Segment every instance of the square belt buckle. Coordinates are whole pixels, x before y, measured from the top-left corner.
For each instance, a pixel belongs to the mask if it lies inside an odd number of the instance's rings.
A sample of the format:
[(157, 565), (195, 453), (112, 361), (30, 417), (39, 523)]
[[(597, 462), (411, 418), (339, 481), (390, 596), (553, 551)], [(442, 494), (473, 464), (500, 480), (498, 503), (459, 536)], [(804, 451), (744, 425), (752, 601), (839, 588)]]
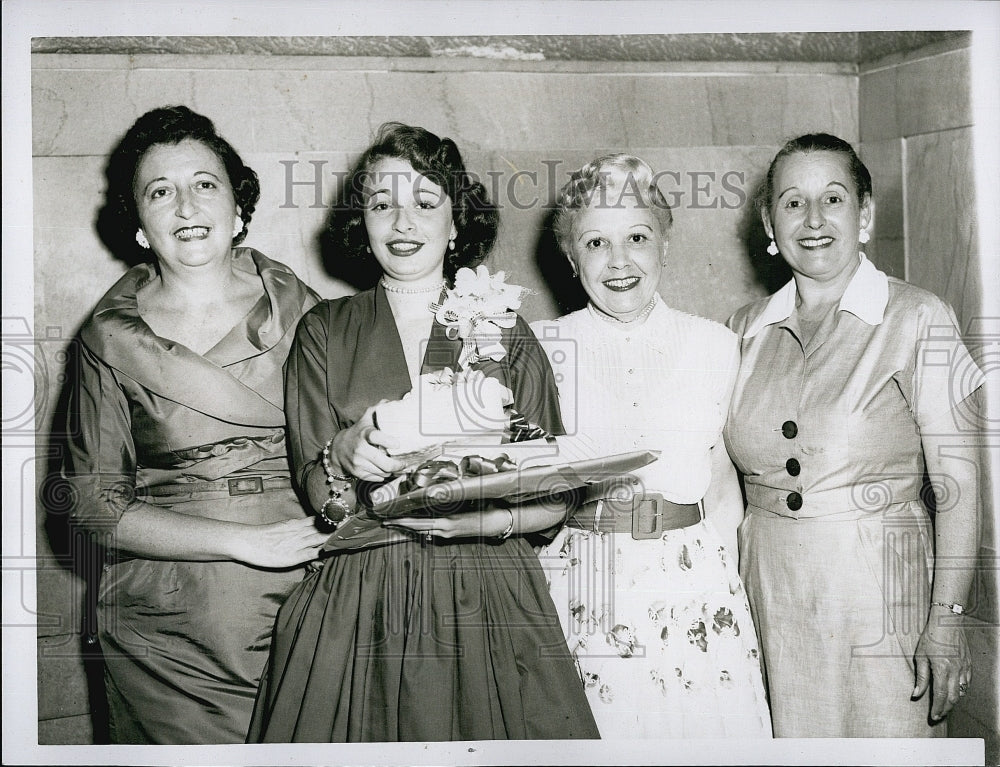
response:
[(259, 476), (234, 478), (228, 480), (229, 496), (263, 493), (263, 478)]
[(632, 515), (632, 538), (636, 540), (655, 539), (659, 538), (663, 532), (663, 517), (662, 512), (664, 500), (662, 495), (658, 493), (646, 493), (633, 496)]

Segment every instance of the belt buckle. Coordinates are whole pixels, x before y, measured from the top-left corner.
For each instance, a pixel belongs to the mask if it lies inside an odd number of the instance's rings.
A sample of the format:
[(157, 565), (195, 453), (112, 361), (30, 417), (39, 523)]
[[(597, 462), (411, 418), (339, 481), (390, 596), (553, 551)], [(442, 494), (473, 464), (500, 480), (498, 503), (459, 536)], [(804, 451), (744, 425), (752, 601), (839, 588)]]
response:
[(263, 493), (263, 478), (260, 476), (252, 476), (250, 477), (244, 477), (228, 479), (228, 491), (230, 496), (234, 496)]
[(658, 493), (637, 493), (632, 500), (632, 538), (636, 540), (659, 539), (663, 532), (663, 509), (664, 497)]

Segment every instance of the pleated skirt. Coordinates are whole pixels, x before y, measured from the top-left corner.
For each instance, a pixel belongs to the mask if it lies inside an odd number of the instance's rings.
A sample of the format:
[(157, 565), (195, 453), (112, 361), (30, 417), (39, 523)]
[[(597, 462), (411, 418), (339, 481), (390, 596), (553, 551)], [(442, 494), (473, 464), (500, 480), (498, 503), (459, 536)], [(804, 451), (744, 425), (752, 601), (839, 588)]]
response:
[(504, 541), (422, 543), (416, 540), (334, 555), (292, 593), (278, 614), (269, 664), (256, 701), (248, 742), (364, 742), (595, 738), (599, 737), (582, 685), (569, 654), (536, 554), (524, 539), (514, 538)]

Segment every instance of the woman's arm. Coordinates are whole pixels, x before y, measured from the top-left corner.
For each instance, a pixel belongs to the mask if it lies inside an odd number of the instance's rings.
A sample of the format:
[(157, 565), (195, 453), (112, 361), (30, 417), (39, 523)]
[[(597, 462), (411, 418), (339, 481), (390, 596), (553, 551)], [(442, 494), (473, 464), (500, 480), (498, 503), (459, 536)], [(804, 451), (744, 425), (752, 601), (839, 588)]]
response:
[(250, 525), (187, 515), (140, 502), (123, 514), (113, 534), (115, 548), (146, 559), (197, 561), (234, 560), (261, 567), (284, 568), (307, 562), (317, 556), (317, 549), (328, 539), (328, 534), (318, 531), (311, 517), (301, 518), (260, 525)]
[[(710, 450), (711, 478), (704, 500), (705, 514), (721, 537), (728, 553), (737, 563), (739, 554), (737, 536), (737, 529), (744, 516), (744, 505), (736, 471), (720, 433), (718, 441)], [(728, 414), (736, 383), (740, 364), (740, 349), (738, 337), (727, 333), (721, 361), (722, 368), (716, 377), (720, 387), (718, 391), (719, 411), (724, 417)]]
[(442, 517), (413, 517), (399, 518), (383, 524), (387, 527), (399, 527), (422, 533), (428, 533), (444, 538), (482, 537), (486, 538), (507, 537), (511, 535), (521, 535), (550, 529), (563, 523), (568, 513), (569, 504), (557, 496), (517, 505), (498, 504), (484, 511), (462, 512)]
[(289, 567), (311, 559), (327, 537), (317, 532), (309, 518), (262, 525), (249, 525), (191, 516), (145, 503), (135, 496), (136, 459), (128, 401), (110, 369), (85, 348), (81, 351), (78, 383), (72, 394), (70, 410), (79, 427), (71, 430), (66, 470), (67, 480), (74, 488), (75, 504), (71, 514), (75, 526), (90, 532), (104, 547), (144, 558), (198, 561), (237, 560), (264, 567)]
[[(376, 482), (403, 469), (403, 463), (387, 455), (380, 447), (384, 442), (382, 433), (374, 428), (371, 414), (374, 406), (368, 409), (358, 422), (345, 428), (339, 417), (329, 392), (327, 366), (330, 362), (327, 348), (330, 318), (327, 304), (320, 304), (305, 315), (300, 322), (285, 367), (285, 409), (289, 434), (290, 456), (293, 472), (314, 510), (319, 510), (330, 496), (326, 472), (322, 462), (322, 450), (329, 444), (329, 458), (331, 469), (335, 474)], [(353, 504), (352, 492), (344, 497), (349, 504)]]
[[(912, 697), (919, 698), (931, 687), (932, 692), (931, 715), (935, 720), (945, 717), (960, 697), (959, 684), (969, 684), (971, 676), (971, 657), (962, 623), (965, 619), (957, 616), (940, 604), (958, 604), (966, 606), (975, 570), (979, 544), (979, 463), (978, 448), (969, 434), (956, 429), (956, 418), (950, 413), (935, 424), (923, 426), (922, 444), (929, 478), (934, 488), (938, 508), (934, 521), (935, 543), (935, 566), (931, 599), (931, 604), (927, 624), (919, 640), (915, 654), (916, 680)], [(977, 404), (983, 406), (981, 388), (960, 406), (964, 413)]]
[(737, 529), (744, 516), (743, 502), (736, 471), (721, 439), (710, 451), (711, 461), (711, 479), (709, 487), (704, 498), (705, 515), (720, 536), (727, 551), (734, 561), (738, 563)]

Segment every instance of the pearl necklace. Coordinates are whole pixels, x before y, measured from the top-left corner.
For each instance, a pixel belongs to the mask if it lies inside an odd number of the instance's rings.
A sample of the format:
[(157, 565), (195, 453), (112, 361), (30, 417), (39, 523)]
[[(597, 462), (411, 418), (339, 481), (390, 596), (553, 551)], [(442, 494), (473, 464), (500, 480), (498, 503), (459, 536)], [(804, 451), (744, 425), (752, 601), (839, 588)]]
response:
[(615, 316), (606, 314), (590, 305), (591, 311), (603, 320), (607, 322), (622, 325), (629, 325), (638, 324), (648, 316), (656, 306), (657, 301), (657, 297), (654, 295), (646, 306), (642, 309), (640, 313), (633, 318), (629, 319), (621, 319)]
[(439, 293), (447, 284), (444, 279), (438, 284), (433, 286), (420, 288), (408, 288), (400, 287), (389, 284), (383, 276), (380, 280), (380, 284), (386, 292), (391, 293), (405, 295), (414, 295), (430, 293)]

